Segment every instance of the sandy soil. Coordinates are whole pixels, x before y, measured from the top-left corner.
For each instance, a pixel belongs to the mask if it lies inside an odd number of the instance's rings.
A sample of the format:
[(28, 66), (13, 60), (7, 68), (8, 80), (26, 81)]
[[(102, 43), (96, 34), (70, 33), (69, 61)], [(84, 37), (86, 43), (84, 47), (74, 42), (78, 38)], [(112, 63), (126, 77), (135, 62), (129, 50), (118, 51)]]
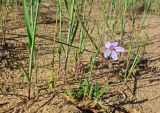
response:
[[(0, 54), (0, 91), (1, 89), (0, 98), (0, 113), (82, 113), (82, 111), (67, 102), (62, 89), (64, 88), (63, 75), (56, 77), (57, 82), (55, 89), (49, 89), (47, 83), (49, 79), (50, 73), (50, 67), (52, 56), (52, 40), (54, 28), (54, 19), (51, 15), (56, 11), (50, 12), (47, 4), (44, 4), (43, 10), (40, 14), (40, 20), (38, 25), (36, 50), (38, 55), (37, 56), (37, 62), (39, 66), (37, 75), (38, 77), (38, 83), (34, 80), (32, 84), (32, 98), (29, 102), (27, 99), (27, 85), (21, 76), (20, 68), (10, 59), (15, 58), (19, 61), (26, 67), (28, 59), (27, 56), (28, 51), (27, 48), (27, 36), (24, 24), (21, 20), (23, 16), (21, 11), (19, 12), (16, 21), (13, 21), (13, 17), (16, 17), (16, 14), (10, 14), (7, 29), (4, 36), (0, 36), (1, 45), (0, 46), (3, 50)], [(111, 104), (115, 106), (115, 113), (123, 112), (134, 113), (160, 113), (160, 82), (159, 84), (160, 76), (160, 25), (160, 16), (156, 15), (149, 15), (146, 22), (144, 31), (148, 31), (147, 32), (149, 36), (148, 42), (146, 46), (143, 62), (140, 64), (145, 65), (143, 70), (139, 72), (138, 77), (133, 79), (128, 83), (128, 87), (123, 85), (122, 82), (113, 79), (113, 84), (110, 85), (110, 88), (106, 95), (106, 99), (103, 100), (103, 104)], [(102, 83), (108, 79), (107, 72), (100, 73), (100, 70), (97, 70), (93, 75), (92, 79), (96, 79)], [(76, 77), (75, 82), (69, 77), (67, 87), (73, 87), (77, 84), (78, 80)], [(3, 37), (5, 37), (5, 42), (2, 41)], [(84, 76), (82, 74), (81, 80)], [(64, 29), (64, 35), (66, 33)], [(63, 74), (60, 69), (59, 71)], [(18, 8), (21, 10), (21, 7)], [(124, 110), (120, 110), (123, 108)]]

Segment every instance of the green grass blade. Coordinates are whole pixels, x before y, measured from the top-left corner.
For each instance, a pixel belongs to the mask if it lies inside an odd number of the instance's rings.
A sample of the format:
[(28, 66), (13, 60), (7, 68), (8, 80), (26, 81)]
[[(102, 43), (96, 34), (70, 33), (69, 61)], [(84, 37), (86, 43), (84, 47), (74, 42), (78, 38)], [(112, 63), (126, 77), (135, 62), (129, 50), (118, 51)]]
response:
[(29, 47), (31, 47), (32, 39), (33, 33), (33, 29), (31, 27), (29, 18), (28, 14), (28, 10), (26, 0), (22, 0), (23, 6), (23, 11), (25, 23), (27, 30), (29, 41)]
[[(67, 0), (64, 0), (65, 5), (67, 12), (68, 10), (68, 5)], [(59, 0), (59, 1), (60, 1), (61, 0)]]
[(24, 79), (26, 82), (30, 82), (29, 74), (27, 72), (23, 67), (23, 65), (14, 59), (12, 59), (15, 63), (16, 61), (16, 64), (20, 67), (22, 74), (23, 72), (22, 77), (24, 77)]
[(94, 83), (93, 90), (93, 95), (95, 97), (93, 97), (95, 101), (99, 93), (99, 83), (97, 81)]
[(96, 99), (97, 100), (104, 96), (104, 95), (106, 92), (108, 88), (108, 83), (106, 81), (104, 85), (103, 85), (101, 90), (98, 95)]

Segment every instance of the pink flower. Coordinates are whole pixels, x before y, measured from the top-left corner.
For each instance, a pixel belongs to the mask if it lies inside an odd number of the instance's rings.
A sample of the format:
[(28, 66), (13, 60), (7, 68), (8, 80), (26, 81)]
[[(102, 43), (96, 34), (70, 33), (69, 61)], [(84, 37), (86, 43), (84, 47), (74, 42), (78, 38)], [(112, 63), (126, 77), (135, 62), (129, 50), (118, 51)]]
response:
[(113, 60), (118, 60), (117, 53), (115, 52), (124, 52), (124, 48), (119, 46), (118, 47), (118, 42), (107, 42), (106, 41), (105, 46), (108, 50), (107, 49), (104, 53), (104, 57), (107, 58), (110, 56), (111, 56)]

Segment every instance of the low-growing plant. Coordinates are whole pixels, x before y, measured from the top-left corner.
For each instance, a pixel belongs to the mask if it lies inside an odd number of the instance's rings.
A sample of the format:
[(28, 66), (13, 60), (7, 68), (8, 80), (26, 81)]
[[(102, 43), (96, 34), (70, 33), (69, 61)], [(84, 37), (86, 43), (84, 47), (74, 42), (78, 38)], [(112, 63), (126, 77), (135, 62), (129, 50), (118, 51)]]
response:
[[(138, 66), (138, 62), (139, 63), (143, 53), (143, 51), (145, 47), (145, 45), (147, 38), (142, 42), (141, 43), (136, 49), (135, 55), (131, 56), (131, 52), (133, 48), (132, 46), (129, 46), (128, 50), (127, 54), (128, 52), (127, 58), (126, 56), (126, 60), (124, 64), (125, 66), (124, 65), (121, 71), (120, 74), (123, 78), (124, 80), (124, 84), (126, 84), (126, 83), (129, 78), (130, 77), (136, 73), (136, 70)], [(147, 33), (146, 36), (147, 37), (148, 37)]]
[(105, 95), (108, 89), (108, 84), (106, 81), (100, 89), (100, 85), (96, 80), (94, 83), (90, 84), (87, 79), (85, 79), (81, 81), (77, 90), (71, 90), (67, 88), (64, 91), (67, 96), (71, 102), (75, 105), (80, 108), (87, 109), (92, 109), (96, 108), (95, 109), (97, 108), (95, 107), (100, 105), (99, 102)]

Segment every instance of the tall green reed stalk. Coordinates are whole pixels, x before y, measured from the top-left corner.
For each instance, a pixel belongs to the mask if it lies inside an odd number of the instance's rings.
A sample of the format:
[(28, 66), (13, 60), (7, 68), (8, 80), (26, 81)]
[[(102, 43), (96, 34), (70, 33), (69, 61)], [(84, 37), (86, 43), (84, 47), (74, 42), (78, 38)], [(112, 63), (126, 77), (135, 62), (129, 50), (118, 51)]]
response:
[(147, 17), (147, 14), (151, 6), (151, 0), (147, 0), (146, 2), (145, 0), (144, 7), (143, 15), (141, 21), (141, 26), (140, 27), (142, 28)]
[[(77, 68), (82, 68), (80, 66), (82, 62), (81, 60), (82, 60), (81, 58), (84, 53), (85, 46), (87, 38), (87, 36), (86, 32), (83, 27), (82, 24), (79, 26), (79, 36), (78, 34), (79, 39), (78, 42), (79, 48), (76, 49), (75, 56), (74, 55), (76, 64), (76, 70), (81, 70), (79, 69)], [(92, 8), (92, 6), (90, 7), (88, 13), (87, 11), (87, 7), (88, 9), (86, 1), (78, 1), (77, 5), (76, 9), (77, 7), (77, 12), (81, 15), (81, 19), (80, 22), (84, 22), (83, 23), (85, 27), (86, 25), (88, 32), (90, 28), (88, 26), (90, 25), (88, 25), (91, 12)], [(93, 4), (93, 1), (91, 1), (91, 4)]]
[[(78, 22), (75, 15), (75, 11), (73, 10), (75, 10), (75, 6), (76, 2), (75, 0), (71, 0), (70, 7), (71, 5), (69, 15), (69, 25), (67, 39), (67, 43), (68, 45), (72, 45), (74, 41), (76, 34), (76, 33), (78, 29), (79, 21)], [(65, 66), (65, 73), (66, 73), (68, 62), (69, 55), (70, 51), (70, 46), (67, 46), (66, 51)]]
[[(63, 42), (62, 39), (62, 26), (63, 28), (62, 24), (63, 20), (62, 13), (62, 0), (57, 0), (57, 4), (59, 16), (59, 28), (57, 32), (58, 32), (58, 40), (59, 42)], [(63, 44), (62, 43), (58, 43), (58, 56), (59, 60), (58, 65), (59, 69), (58, 74), (60, 74), (61, 64), (61, 57), (62, 53), (64, 50)], [(67, 11), (65, 12), (68, 12), (68, 8), (67, 1), (65, 0), (64, 1), (66, 5), (65, 4)]]
[(24, 19), (28, 35), (28, 39), (29, 43), (28, 41), (29, 57), (29, 69), (27, 72), (23, 67), (23, 70), (24, 74), (26, 79), (27, 77), (28, 87), (28, 97), (30, 100), (31, 94), (31, 83), (32, 79), (33, 69), (35, 65), (35, 59), (36, 61), (35, 57), (36, 53), (35, 49), (36, 39), (36, 31), (37, 21), (39, 10), (40, 0), (30, 0), (30, 17), (29, 15), (29, 11), (27, 7), (27, 1), (25, 0), (22, 1), (23, 5), (23, 9)]

